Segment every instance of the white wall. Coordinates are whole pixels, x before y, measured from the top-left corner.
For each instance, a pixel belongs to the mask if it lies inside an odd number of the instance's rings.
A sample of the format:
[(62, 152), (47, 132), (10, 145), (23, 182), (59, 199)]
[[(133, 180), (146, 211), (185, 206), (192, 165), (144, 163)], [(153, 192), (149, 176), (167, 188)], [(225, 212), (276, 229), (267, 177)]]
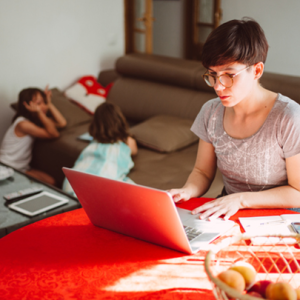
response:
[(0, 135), (0, 142), (13, 117), (13, 112), (9, 105), (17, 100), (18, 93), (21, 89), (31, 86), (43, 88), (48, 84), (52, 87), (56, 87), (63, 90), (84, 75), (92, 75), (97, 76), (100, 70), (114, 67), (115, 59), (124, 54), (124, 17), (123, 0), (12, 0), (0, 0)]
[(265, 70), (270, 72), (300, 76), (300, 32), (300, 20), (299, 16), (300, 10), (300, 0), (290, 0), (286, 1), (280, 0), (222, 0), (223, 18), (221, 24), (232, 19), (240, 19), (245, 16), (254, 18), (263, 28), (270, 47), (269, 49), (267, 61), (265, 66)]

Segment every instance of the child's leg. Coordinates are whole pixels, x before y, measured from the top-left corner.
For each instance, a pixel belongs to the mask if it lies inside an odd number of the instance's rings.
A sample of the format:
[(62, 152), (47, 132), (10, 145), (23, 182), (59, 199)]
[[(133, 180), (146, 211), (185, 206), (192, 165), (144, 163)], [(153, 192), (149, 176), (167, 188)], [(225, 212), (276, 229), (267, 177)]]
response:
[(26, 170), (26, 174), (30, 175), (31, 176), (48, 184), (55, 185), (55, 179), (51, 176), (41, 171), (35, 169), (31, 169), (27, 171)]

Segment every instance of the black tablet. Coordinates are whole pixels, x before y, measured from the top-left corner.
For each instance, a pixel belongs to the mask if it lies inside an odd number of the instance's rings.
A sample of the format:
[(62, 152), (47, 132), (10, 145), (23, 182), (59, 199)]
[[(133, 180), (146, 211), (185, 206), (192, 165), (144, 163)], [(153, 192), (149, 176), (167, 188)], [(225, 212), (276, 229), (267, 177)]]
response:
[(38, 194), (19, 201), (8, 205), (8, 207), (12, 209), (28, 216), (34, 216), (65, 204), (68, 203), (68, 199), (45, 191), (43, 192)]

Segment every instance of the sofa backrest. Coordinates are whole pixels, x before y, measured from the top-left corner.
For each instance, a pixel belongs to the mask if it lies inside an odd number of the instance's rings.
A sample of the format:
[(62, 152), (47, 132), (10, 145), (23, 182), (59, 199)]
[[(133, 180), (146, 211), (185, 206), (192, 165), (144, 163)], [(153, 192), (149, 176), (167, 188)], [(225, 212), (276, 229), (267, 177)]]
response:
[[(205, 70), (199, 62), (185, 60), (175, 58), (143, 54), (130, 54), (119, 58), (116, 63), (116, 71), (121, 75), (115, 82), (106, 100), (111, 101), (120, 106), (127, 119), (136, 122), (140, 122), (153, 116), (160, 114), (165, 114), (190, 119), (194, 119), (204, 103), (215, 96), (213, 89), (206, 87), (203, 81), (202, 76)], [(200, 91), (201, 84), (203, 87)]]
[[(208, 100), (216, 97), (214, 90), (206, 85), (203, 80), (202, 76), (206, 70), (199, 61), (188, 60), (156, 55), (142, 54), (129, 54), (119, 58), (116, 63), (116, 70), (120, 76), (115, 82), (108, 96), (107, 100), (119, 105), (127, 119), (136, 122), (140, 122), (146, 119), (159, 114), (166, 114), (191, 119), (195, 119), (203, 104)], [(300, 103), (300, 77), (269, 73), (265, 72), (261, 79), (261, 83), (264, 87), (273, 91), (278, 92)]]
[(265, 72), (262, 77), (260, 81), (261, 85), (267, 89), (277, 93), (279, 93), (292, 99), (298, 103), (300, 104), (300, 77), (273, 73), (267, 72)]

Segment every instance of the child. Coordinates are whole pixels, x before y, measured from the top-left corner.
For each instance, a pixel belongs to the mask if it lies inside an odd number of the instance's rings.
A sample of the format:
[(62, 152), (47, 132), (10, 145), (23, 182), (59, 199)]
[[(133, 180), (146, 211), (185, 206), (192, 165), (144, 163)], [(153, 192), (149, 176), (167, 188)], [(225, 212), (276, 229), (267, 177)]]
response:
[(11, 125), (4, 136), (0, 149), (0, 161), (14, 168), (24, 172), (36, 178), (49, 184), (55, 185), (55, 180), (50, 175), (38, 170), (30, 168), (30, 163), (32, 155), (32, 148), (35, 138), (50, 139), (60, 137), (57, 128), (62, 128), (66, 126), (66, 120), (53, 104), (51, 101), (51, 91), (49, 91), (47, 86), (44, 92), (37, 88), (29, 88), (25, 89), (20, 92), (17, 107), (17, 112), (14, 117)]
[[(89, 128), (89, 134), (93, 137), (93, 141), (82, 151), (74, 165), (73, 169), (100, 176), (112, 179), (134, 183), (127, 176), (127, 175), (134, 164), (130, 155), (134, 155), (138, 152), (136, 141), (130, 136), (129, 129), (127, 122), (119, 107), (109, 102), (105, 102), (98, 106), (94, 114), (94, 116)], [(63, 185), (63, 190), (68, 193), (75, 195), (75, 194), (66, 178)]]

